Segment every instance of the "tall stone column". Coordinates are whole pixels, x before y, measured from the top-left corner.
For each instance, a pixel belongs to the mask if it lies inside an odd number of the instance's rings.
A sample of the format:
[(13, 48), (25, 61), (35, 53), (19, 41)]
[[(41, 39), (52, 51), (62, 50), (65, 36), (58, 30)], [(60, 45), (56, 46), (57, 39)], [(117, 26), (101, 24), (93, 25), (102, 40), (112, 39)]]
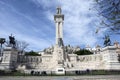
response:
[(59, 71), (59, 69), (63, 69), (64, 71), (64, 65), (65, 57), (64, 50), (63, 37), (63, 27), (64, 15), (63, 15), (60, 7), (58, 7), (57, 10), (56, 14), (54, 16), (55, 25), (56, 29), (56, 43), (54, 49), (53, 56), (54, 66), (55, 64), (54, 69), (57, 69), (55, 70)]
[(56, 45), (62, 45), (63, 43), (63, 31), (62, 27), (63, 27), (64, 16), (61, 12), (61, 8), (59, 7), (58, 6), (56, 14), (54, 15), (54, 19), (56, 26)]
[[(58, 35), (59, 37), (58, 32), (58, 27), (56, 27), (56, 44), (58, 44)], [(56, 26), (58, 26), (58, 24), (59, 23), (55, 22)]]
[(61, 22), (60, 25), (60, 36), (63, 40), (63, 22)]

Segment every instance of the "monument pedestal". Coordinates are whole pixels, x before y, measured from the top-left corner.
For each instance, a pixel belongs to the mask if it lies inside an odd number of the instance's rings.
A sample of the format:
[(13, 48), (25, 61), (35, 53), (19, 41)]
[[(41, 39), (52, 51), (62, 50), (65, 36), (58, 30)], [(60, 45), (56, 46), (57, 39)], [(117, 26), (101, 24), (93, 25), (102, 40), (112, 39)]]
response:
[(4, 50), (2, 58), (2, 61), (0, 65), (0, 69), (5, 70), (12, 70), (16, 69), (17, 65), (17, 62), (18, 50), (15, 49), (11, 47), (6, 47)]
[(62, 67), (58, 67), (57, 69), (56, 67), (56, 72), (54, 72), (58, 75), (66, 74), (65, 73), (65, 69)]

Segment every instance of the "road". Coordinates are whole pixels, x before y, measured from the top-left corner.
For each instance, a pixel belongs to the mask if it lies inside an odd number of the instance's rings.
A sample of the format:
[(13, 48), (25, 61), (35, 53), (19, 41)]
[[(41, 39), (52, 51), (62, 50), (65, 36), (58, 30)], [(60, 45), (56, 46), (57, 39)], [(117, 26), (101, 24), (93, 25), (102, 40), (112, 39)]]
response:
[(120, 80), (120, 75), (94, 75), (92, 76), (25, 76), (27, 77), (21, 76), (6, 76), (8, 77), (4, 76), (0, 76), (0, 80)]

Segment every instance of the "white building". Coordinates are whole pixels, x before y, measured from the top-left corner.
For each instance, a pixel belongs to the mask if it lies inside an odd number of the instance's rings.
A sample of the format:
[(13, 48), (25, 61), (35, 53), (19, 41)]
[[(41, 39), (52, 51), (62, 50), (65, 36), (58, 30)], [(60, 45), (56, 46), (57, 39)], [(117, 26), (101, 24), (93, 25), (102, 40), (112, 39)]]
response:
[[(118, 55), (120, 54), (120, 47), (118, 43), (114, 43), (116, 44), (112, 46), (108, 46), (104, 48), (102, 48), (99, 46), (98, 46), (94, 49), (88, 46), (85, 48), (95, 53), (91, 55), (82, 55), (82, 56), (74, 54), (74, 52), (80, 50), (80, 47), (78, 47), (64, 46), (63, 39), (63, 26), (64, 16), (60, 7), (57, 8), (57, 12), (54, 16), (55, 25), (56, 29), (56, 43), (53, 47), (45, 49), (45, 51), (44, 52), (40, 52), (41, 56), (33, 56), (17, 55), (17, 51), (13, 49), (12, 48), (8, 50), (8, 47), (6, 48), (5, 49), (3, 56), (0, 63), (0, 69), (12, 69), (13, 67), (18, 70), (22, 70), (27, 72), (36, 71), (42, 71), (53, 72), (57, 74), (64, 74), (66, 70), (67, 71), (85, 70), (120, 70), (120, 64)], [(7, 60), (6, 58), (7, 56)]]

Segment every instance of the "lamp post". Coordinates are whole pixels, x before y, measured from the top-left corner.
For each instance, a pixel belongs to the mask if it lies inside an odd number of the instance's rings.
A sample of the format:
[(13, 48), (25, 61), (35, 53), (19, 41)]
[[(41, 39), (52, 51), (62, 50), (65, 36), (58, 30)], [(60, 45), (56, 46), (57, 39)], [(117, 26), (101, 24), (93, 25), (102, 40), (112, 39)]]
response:
[(0, 38), (0, 56), (2, 56), (2, 46), (5, 42), (5, 38)]

